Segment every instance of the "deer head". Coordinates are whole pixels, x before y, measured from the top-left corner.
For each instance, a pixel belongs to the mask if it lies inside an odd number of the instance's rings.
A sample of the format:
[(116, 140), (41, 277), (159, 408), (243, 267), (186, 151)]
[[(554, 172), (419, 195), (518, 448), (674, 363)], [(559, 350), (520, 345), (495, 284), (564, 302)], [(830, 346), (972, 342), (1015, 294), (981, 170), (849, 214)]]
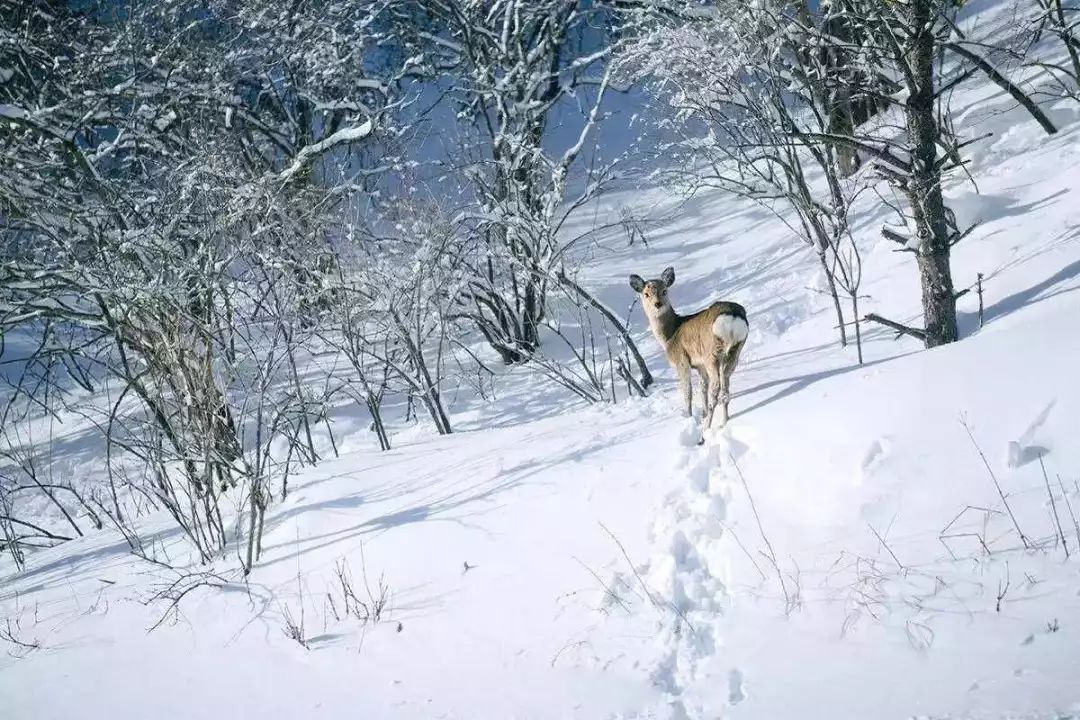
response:
[(659, 315), (672, 308), (667, 292), (668, 288), (674, 284), (675, 276), (673, 267), (668, 267), (661, 274), (659, 279), (644, 280), (641, 276), (634, 274), (629, 275), (629, 285), (641, 296), (643, 308), (646, 314), (650, 316)]

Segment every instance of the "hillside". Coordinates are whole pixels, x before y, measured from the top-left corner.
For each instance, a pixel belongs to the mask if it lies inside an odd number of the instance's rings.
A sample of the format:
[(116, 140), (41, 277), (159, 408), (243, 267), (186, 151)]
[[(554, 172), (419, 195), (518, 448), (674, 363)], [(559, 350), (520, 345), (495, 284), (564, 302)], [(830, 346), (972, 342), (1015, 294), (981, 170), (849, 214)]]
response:
[[(655, 186), (603, 195), (564, 229), (570, 234), (603, 225), (629, 206), (656, 218), (644, 244), (629, 246), (619, 228), (606, 231), (582, 263), (581, 281), (612, 307), (625, 310), (635, 298), (626, 277), (675, 267), (674, 305), (684, 311), (723, 297), (747, 307), (751, 334), (734, 381), (731, 422), (697, 446), (700, 428), (680, 413), (674, 376), (636, 306), (630, 326), (658, 380), (648, 397), (587, 406), (525, 367), (500, 371), (488, 399), (460, 387), (448, 405), (456, 432), (438, 437), (428, 422), (395, 425), (394, 449), (381, 452), (360, 406), (342, 402), (332, 415), (339, 454), (295, 476), (287, 500), (268, 509), (261, 559), (246, 580), (232, 555), (204, 567), (164, 513), (139, 521), (144, 544), (166, 567), (133, 557), (123, 536), (107, 528), (30, 554), (22, 572), (0, 555), (0, 715), (12, 719), (169, 717), (471, 719), (638, 718), (1055, 718), (1080, 717), (1080, 374), (1080, 230), (1074, 204), (1080, 176), (1080, 106), (1061, 100), (1045, 108), (1063, 129), (1049, 137), (996, 85), (973, 79), (953, 97), (961, 136), (980, 139), (968, 147), (970, 180), (957, 172), (943, 189), (960, 225), (980, 225), (953, 250), (953, 273), (961, 288), (983, 276), (983, 326), (975, 290), (960, 298), (962, 340), (932, 351), (877, 324), (862, 325), (865, 361), (837, 343), (836, 323), (815, 256), (766, 208), (715, 190), (684, 198)], [(920, 313), (918, 280), (911, 258), (879, 235), (889, 211), (867, 192), (854, 209), (854, 233), (863, 257), (862, 308), (906, 322)], [(86, 440), (92, 425), (74, 416), (55, 431), (58, 469), (84, 483), (104, 482), (104, 461)]]

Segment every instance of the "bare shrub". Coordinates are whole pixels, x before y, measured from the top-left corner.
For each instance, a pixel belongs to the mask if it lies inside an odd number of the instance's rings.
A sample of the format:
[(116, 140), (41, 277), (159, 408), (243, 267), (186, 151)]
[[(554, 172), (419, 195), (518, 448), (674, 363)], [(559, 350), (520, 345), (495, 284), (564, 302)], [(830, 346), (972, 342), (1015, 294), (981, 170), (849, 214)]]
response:
[(19, 595), (15, 593), (15, 608), (4, 619), (0, 629), (0, 641), (9, 644), (8, 654), (19, 659), (43, 647), (36, 635), (32, 635), (24, 625), (37, 625), (38, 619), (38, 606), (35, 602), (31, 618), (23, 617), (27, 609), (22, 606)]
[(305, 613), (302, 601), (301, 600), (299, 620), (294, 619), (288, 605), (284, 605), (283, 612), (284, 617), (283, 624), (283, 633), (287, 638), (296, 642), (305, 649), (310, 649), (309, 642), (305, 631), (304, 618)]
[(351, 618), (359, 621), (361, 625), (376, 624), (387, 618), (390, 612), (392, 596), (389, 586), (384, 576), (380, 574), (373, 589), (369, 582), (365, 562), (362, 567), (361, 588), (357, 591), (348, 562), (343, 559), (335, 564), (335, 582), (327, 592), (327, 598), (336, 620)]

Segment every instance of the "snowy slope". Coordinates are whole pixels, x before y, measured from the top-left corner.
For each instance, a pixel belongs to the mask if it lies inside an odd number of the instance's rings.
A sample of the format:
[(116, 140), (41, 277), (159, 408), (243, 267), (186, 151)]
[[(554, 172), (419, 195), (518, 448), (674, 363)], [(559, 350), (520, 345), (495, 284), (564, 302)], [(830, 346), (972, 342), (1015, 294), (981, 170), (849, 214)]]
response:
[[(1080, 237), (1074, 189), (1080, 178), (1080, 116), (1065, 104), (1049, 109), (1064, 130), (1048, 138), (993, 86), (973, 84), (954, 99), (965, 134), (994, 133), (970, 148), (978, 191), (958, 176), (945, 188), (962, 224), (979, 218), (981, 226), (955, 250), (954, 274), (961, 288), (985, 275), (985, 327), (978, 329), (975, 293), (963, 297), (963, 342), (929, 352), (880, 328), (867, 327), (866, 364), (838, 346), (813, 259), (766, 210), (729, 197), (704, 193), (681, 205), (658, 189), (606, 197), (578, 223), (599, 223), (625, 205), (667, 207), (670, 218), (649, 233), (649, 248), (629, 247), (614, 233), (586, 263), (585, 282), (616, 308), (630, 305), (629, 272), (656, 277), (667, 264), (676, 266), (675, 304), (683, 310), (722, 296), (749, 308), (752, 336), (734, 380), (733, 421), (699, 448), (696, 427), (678, 414), (673, 381), (639, 314), (633, 321), (660, 382), (650, 398), (585, 409), (516, 371), (500, 379), (499, 399), (490, 406), (462, 397), (454, 422), (466, 431), (438, 439), (419, 430), (399, 435), (394, 450), (380, 454), (348, 409), (342, 409), (346, 453), (299, 477), (287, 502), (273, 507), (262, 560), (246, 584), (227, 560), (212, 569), (218, 577), (185, 595), (174, 612), (154, 597), (179, 574), (133, 558), (120, 537), (106, 530), (33, 555), (24, 573), (0, 566), (0, 628), (35, 649), (0, 640), (0, 718), (317, 718), (746, 718), (1061, 717), (1080, 714), (1080, 542), (1068, 509), (1080, 515), (1080, 375)], [(866, 271), (864, 308), (904, 320), (919, 314), (914, 263), (877, 236), (885, 213), (865, 196), (856, 218)], [(160, 558), (184, 566), (188, 550), (166, 518), (144, 528)], [(370, 607), (387, 598), (378, 618), (347, 617), (336, 569), (346, 562), (357, 597)], [(95, 475), (100, 461), (75, 454), (68, 472)], [(286, 617), (302, 622), (307, 649), (285, 635)], [(1057, 537), (1056, 508), (1070, 556)], [(68, 447), (80, 449), (76, 425)]]

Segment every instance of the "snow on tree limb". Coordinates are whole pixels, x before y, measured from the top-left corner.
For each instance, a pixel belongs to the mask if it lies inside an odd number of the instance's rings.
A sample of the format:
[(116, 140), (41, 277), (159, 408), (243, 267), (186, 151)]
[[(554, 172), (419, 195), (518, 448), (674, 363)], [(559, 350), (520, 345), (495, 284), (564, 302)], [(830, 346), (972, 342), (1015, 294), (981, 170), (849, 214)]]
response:
[(374, 123), (369, 119), (359, 125), (348, 127), (337, 131), (320, 141), (304, 147), (297, 153), (292, 163), (278, 175), (278, 179), (288, 181), (303, 169), (308, 164), (318, 157), (341, 145), (362, 141), (372, 135), (374, 131)]

